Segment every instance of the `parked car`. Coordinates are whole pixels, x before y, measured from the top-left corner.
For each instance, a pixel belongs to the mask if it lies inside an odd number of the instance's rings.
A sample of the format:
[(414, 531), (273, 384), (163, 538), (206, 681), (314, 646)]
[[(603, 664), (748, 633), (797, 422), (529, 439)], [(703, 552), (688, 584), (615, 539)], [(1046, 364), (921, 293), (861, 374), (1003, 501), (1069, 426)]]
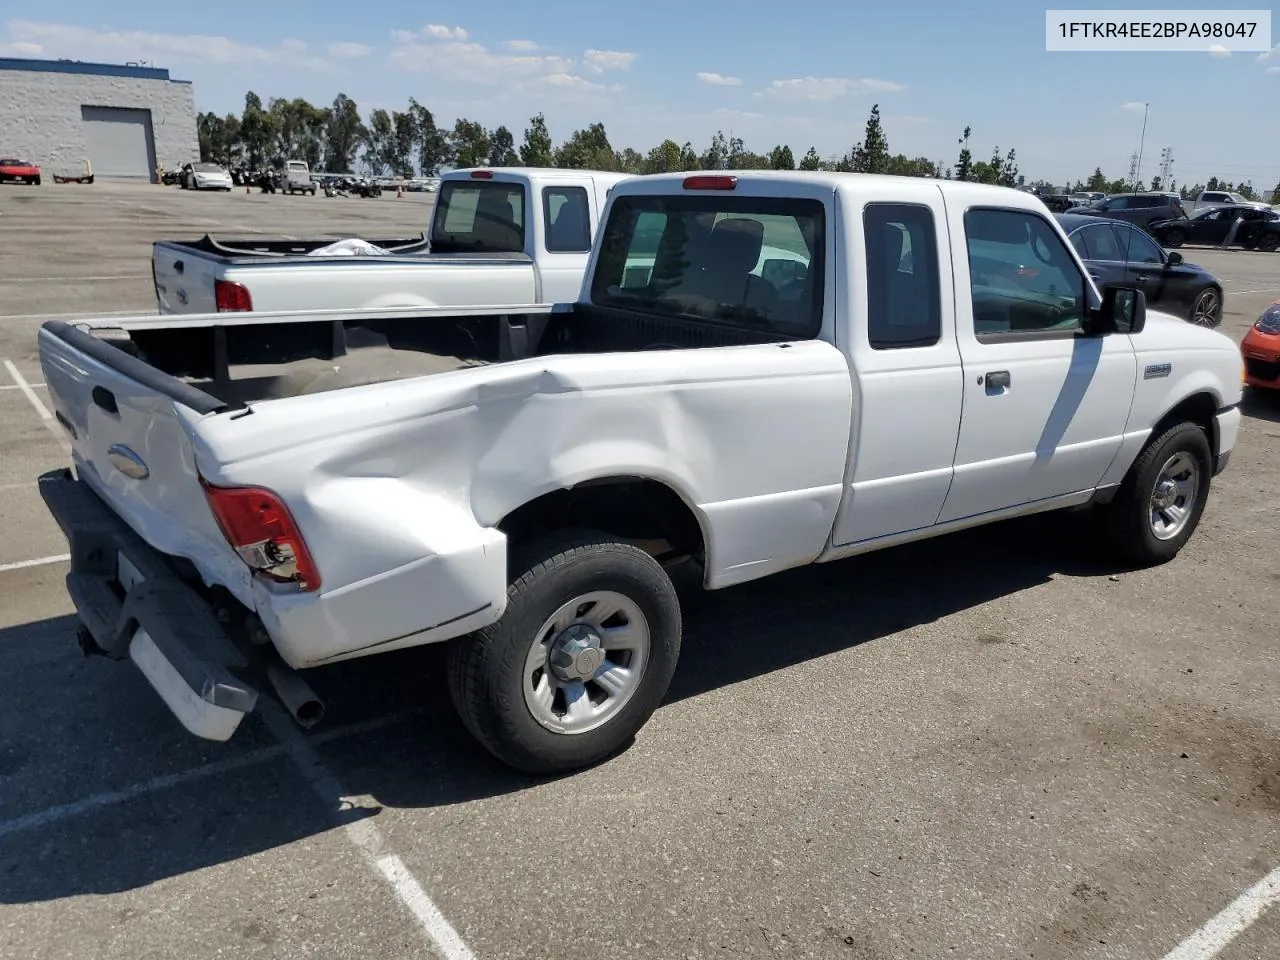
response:
[(201, 190), (220, 190), (229, 192), (233, 186), (233, 181), (229, 171), (220, 164), (203, 162), (184, 164), (181, 169), (180, 180), (182, 189)]
[(42, 181), (40, 167), (32, 162), (12, 157), (0, 158), (0, 183), (8, 182), (40, 185)]
[[(444, 176), (427, 237), (370, 240), (376, 246), (391, 251), (388, 256), (330, 257), (311, 255), (333, 243), (333, 237), (313, 240), (217, 239), (208, 236), (196, 241), (159, 241), (153, 244), (153, 274), (160, 313), (205, 313), (220, 310), (259, 310), (357, 309), (368, 306), (522, 305), (570, 301), (578, 296), (595, 231), (610, 187), (627, 176), (619, 173), (547, 168), (505, 168), (452, 171)], [(357, 192), (377, 186), (352, 186)]]
[(1235, 206), (1251, 206), (1265, 208), (1269, 205), (1259, 201), (1249, 201), (1240, 193), (1225, 191), (1203, 191), (1190, 205), (1189, 213), (1193, 215), (1211, 208), (1230, 205)]
[(1268, 390), (1280, 390), (1280, 299), (1266, 308), (1252, 326), (1243, 339), (1240, 347), (1244, 365), (1244, 378), (1247, 386)]
[(1064, 212), (1122, 220), (1144, 227), (1151, 222), (1174, 219), (1185, 216), (1180, 199), (1160, 194), (1128, 193), (1111, 195), (1088, 206), (1071, 208)]
[(1088, 206), (1106, 198), (1107, 193), (1098, 191), (1083, 191), (1070, 194), (1069, 198), (1072, 202), (1074, 206)]
[[(1011, 517), (1058, 509), (1093, 510), (1103, 542), (1126, 562), (1149, 566), (1175, 557), (1197, 528), (1214, 476), (1226, 468), (1240, 427), (1240, 356), (1234, 340), (1147, 307), (1138, 288), (1096, 288), (1063, 231), (1039, 200), (1013, 189), (961, 182), (781, 170), (638, 176), (613, 184), (576, 303), (514, 311), (488, 307), (47, 321), (37, 335), (40, 362), (54, 416), (67, 432), (77, 470), (45, 474), (39, 490), (70, 543), (69, 593), (80, 617), (83, 651), (132, 660), (190, 732), (225, 741), (269, 687), (304, 726), (324, 711), (300, 670), (432, 642), (449, 642), (449, 694), (469, 733), (508, 765), (537, 774), (574, 770), (607, 758), (638, 733), (665, 695), (682, 647), (681, 608), (670, 570), (686, 563), (710, 590)], [(469, 247), (471, 217), (451, 229)]]
[(1225, 241), (1237, 218), (1244, 218), (1232, 243), (1247, 249), (1275, 250), (1280, 246), (1280, 214), (1268, 208), (1249, 204), (1216, 207), (1203, 210), (1191, 217), (1151, 223), (1147, 231), (1165, 247), (1176, 248), (1186, 243), (1218, 245)]
[(1126, 222), (1076, 214), (1060, 214), (1057, 218), (1086, 265), (1090, 275), (1098, 284), (1136, 284), (1142, 289), (1149, 304), (1156, 308), (1181, 317), (1198, 326), (1215, 327), (1221, 324), (1223, 311), (1223, 286), (1215, 276), (1200, 266), (1185, 262), (1179, 252), (1167, 253), (1144, 231)]

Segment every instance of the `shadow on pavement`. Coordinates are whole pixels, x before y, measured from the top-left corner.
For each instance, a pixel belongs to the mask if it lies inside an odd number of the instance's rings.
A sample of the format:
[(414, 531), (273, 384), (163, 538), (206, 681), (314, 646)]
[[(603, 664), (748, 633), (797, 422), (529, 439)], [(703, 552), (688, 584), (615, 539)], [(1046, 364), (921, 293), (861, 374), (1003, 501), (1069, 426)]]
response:
[[(275, 747), (263, 724), (251, 718), (227, 745), (204, 743), (185, 734), (131, 664), (82, 658), (74, 645), (73, 618), (65, 617), (0, 631), (0, 872), (0, 903), (38, 902), (79, 895), (119, 892), (266, 851), (334, 828), (338, 797), (329, 808), (319, 802), (291, 759), (278, 753), (229, 771), (176, 784), (6, 835), (5, 824), (38, 810)], [(684, 651), (667, 703), (674, 702), (871, 641), (1046, 582), (1055, 572), (1088, 577), (1111, 572), (1088, 561), (1088, 545), (1071, 539), (1079, 523), (1069, 516), (1013, 521), (836, 563), (793, 571), (728, 590), (690, 595), (686, 606)], [(381, 717), (410, 706), (422, 709), (399, 723), (315, 747), (347, 792), (392, 808), (441, 807), (516, 792), (547, 782), (511, 772), (471, 741), (452, 711), (444, 681), (442, 649), (428, 648), (322, 668), (308, 674), (330, 709), (321, 730)]]

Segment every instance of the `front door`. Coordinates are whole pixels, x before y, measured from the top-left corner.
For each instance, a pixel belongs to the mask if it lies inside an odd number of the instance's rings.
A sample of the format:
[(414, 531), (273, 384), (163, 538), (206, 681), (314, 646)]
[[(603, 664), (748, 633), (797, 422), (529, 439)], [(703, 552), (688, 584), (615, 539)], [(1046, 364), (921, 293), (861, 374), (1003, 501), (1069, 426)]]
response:
[(964, 372), (962, 414), (952, 483), (938, 522), (958, 520), (1095, 488), (1120, 448), (1136, 382), (1136, 358), (1128, 335), (1088, 336), (1082, 330), (1088, 288), (1078, 261), (1043, 214), (1026, 210), (974, 207), (963, 212), (965, 244), (954, 249), (957, 268), (970, 279), (970, 296), (957, 298), (957, 331)]

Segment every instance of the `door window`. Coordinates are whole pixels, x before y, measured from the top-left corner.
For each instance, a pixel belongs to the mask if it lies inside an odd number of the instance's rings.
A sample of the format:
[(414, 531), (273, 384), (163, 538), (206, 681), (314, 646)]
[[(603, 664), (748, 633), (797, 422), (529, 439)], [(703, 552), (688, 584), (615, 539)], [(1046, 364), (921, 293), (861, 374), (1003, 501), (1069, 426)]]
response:
[(931, 346), (941, 338), (941, 315), (936, 230), (933, 215), (927, 207), (909, 204), (872, 203), (863, 211), (867, 265), (868, 341), (875, 350)]
[(1121, 259), (1127, 262), (1134, 262), (1150, 264), (1164, 264), (1164, 257), (1162, 251), (1146, 234), (1139, 230), (1130, 228), (1118, 228), (1122, 250)]
[(965, 213), (965, 227), (970, 273), (975, 335), (981, 343), (1016, 338), (1070, 335), (1083, 329), (1086, 284), (1080, 271), (1061, 238), (1043, 217), (1023, 211), (975, 208)]
[(569, 252), (585, 252), (590, 250), (590, 223), (587, 191), (581, 186), (556, 186), (544, 188), (543, 195), (545, 246), (548, 252), (564, 253)]
[(1113, 227), (1109, 224), (1086, 227), (1076, 233), (1073, 237), (1082, 237), (1087, 250), (1086, 258), (1098, 261), (1120, 262), (1123, 258)]

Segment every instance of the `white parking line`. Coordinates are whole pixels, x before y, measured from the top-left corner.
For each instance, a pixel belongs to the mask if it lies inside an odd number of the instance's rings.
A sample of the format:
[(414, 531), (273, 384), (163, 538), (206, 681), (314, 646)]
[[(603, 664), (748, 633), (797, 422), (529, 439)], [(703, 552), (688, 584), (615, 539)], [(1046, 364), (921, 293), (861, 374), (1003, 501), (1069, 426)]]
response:
[(1238, 897), (1221, 912), (1165, 956), (1164, 960), (1209, 960), (1219, 954), (1236, 937), (1258, 919), (1266, 909), (1280, 900), (1280, 866)]
[[(0, 385), (0, 391), (11, 391), (24, 389), (21, 384), (11, 384), (7, 385)], [(28, 385), (34, 389), (44, 388), (46, 385), (43, 383), (32, 383)]]
[(52, 420), (53, 416), (41, 399), (37, 396), (32, 388), (12, 361), (4, 359), (2, 364), (16, 385), (24, 394), (33, 407), (43, 420)]
[(1236, 296), (1263, 293), (1275, 293), (1280, 292), (1280, 287), (1275, 287), (1273, 288), (1264, 288), (1249, 290), (1233, 290), (1229, 291), (1231, 294)]
[[(117, 790), (99, 793), (68, 803), (46, 808), (0, 823), (0, 837), (41, 827), (98, 809), (134, 800), (155, 792), (246, 767), (286, 754), (289, 750), (283, 743), (276, 744), (177, 773), (163, 775)], [(415, 709), (338, 728), (308, 737), (312, 742), (321, 743), (393, 725), (419, 712)]]
[[(475, 960), (474, 955), (398, 856), (386, 849), (385, 841), (373, 821), (367, 818), (343, 823), (343, 831), (352, 843), (390, 884), (400, 901), (413, 913), (424, 933), (445, 960)], [(324, 765), (303, 735), (274, 702), (263, 704), (262, 715), (268, 727), (289, 752), (316, 795), (336, 815), (340, 810), (356, 808), (358, 799), (346, 795), (340, 784)], [(336, 800), (340, 807), (332, 808)]]
[(67, 561), (71, 558), (69, 554), (62, 554), (29, 560), (4, 563), (0, 564), (0, 573), (18, 569), (22, 569), (52, 564)]
[(0, 320), (64, 320), (87, 319), (102, 317), (131, 316), (148, 315), (148, 310), (115, 310), (111, 311), (77, 312), (49, 314), (45, 313), (7, 314), (0, 314)]

